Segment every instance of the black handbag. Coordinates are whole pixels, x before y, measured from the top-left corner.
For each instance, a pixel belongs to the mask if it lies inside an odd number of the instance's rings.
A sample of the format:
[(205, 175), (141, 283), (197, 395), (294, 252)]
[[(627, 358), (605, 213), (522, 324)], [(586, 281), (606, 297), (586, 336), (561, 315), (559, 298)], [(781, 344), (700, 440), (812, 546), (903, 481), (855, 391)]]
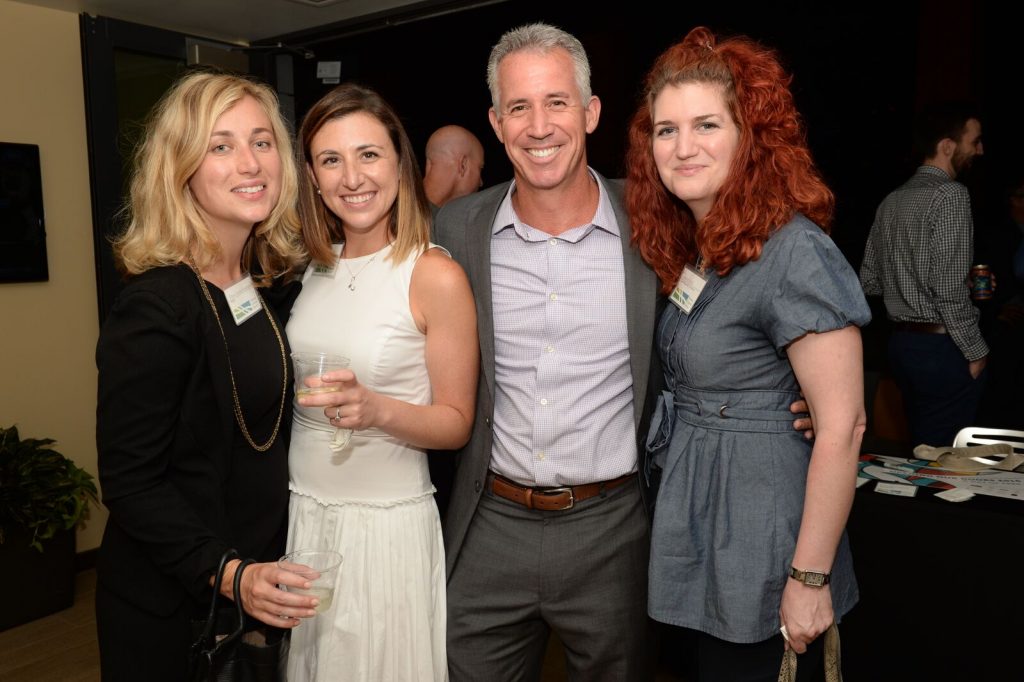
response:
[(245, 618), (242, 605), (240, 587), (243, 570), (254, 561), (246, 559), (239, 564), (233, 579), (234, 604), (218, 607), (219, 589), (226, 563), (239, 556), (236, 550), (228, 550), (221, 558), (214, 582), (214, 588), (208, 615), (205, 621), (193, 623), (193, 631), (199, 635), (191, 647), (189, 681), (194, 682), (276, 682), (283, 679), (283, 668), (287, 654), (288, 640), (285, 631), (264, 626), (245, 632)]

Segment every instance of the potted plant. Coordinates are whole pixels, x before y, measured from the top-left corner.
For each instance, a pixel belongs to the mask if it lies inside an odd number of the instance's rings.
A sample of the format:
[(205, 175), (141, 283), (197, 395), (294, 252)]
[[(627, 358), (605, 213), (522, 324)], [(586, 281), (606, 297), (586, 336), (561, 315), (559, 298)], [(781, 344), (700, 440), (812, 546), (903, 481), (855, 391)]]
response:
[(96, 487), (92, 476), (51, 447), (53, 439), (21, 439), (16, 427), (0, 428), (0, 601), (5, 605), (0, 611), (0, 631), (68, 607), (73, 602), (74, 568), (74, 529), (87, 515), (89, 502), (98, 503)]

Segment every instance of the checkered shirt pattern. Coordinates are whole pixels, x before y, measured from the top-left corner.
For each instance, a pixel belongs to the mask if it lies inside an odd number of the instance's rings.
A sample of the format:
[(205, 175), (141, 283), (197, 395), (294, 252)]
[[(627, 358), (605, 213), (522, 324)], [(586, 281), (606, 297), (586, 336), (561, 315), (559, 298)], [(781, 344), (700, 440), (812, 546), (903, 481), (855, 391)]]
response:
[(973, 256), (973, 227), (969, 195), (965, 186), (954, 181), (941, 169), (925, 164), (905, 184), (887, 196), (878, 209), (868, 240), (859, 277), (866, 294), (883, 296), (889, 318), (894, 321), (944, 324), (954, 342), (969, 362), (988, 355), (988, 348), (979, 330), (979, 311), (971, 302), (967, 280)]

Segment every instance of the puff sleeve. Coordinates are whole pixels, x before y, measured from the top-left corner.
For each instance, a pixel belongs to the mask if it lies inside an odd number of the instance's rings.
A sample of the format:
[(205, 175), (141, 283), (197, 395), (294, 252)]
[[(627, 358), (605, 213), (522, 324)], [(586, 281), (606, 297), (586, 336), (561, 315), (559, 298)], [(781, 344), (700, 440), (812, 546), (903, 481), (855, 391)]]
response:
[[(771, 274), (768, 284), (763, 291), (761, 326), (781, 356), (789, 344), (808, 333), (820, 333), (843, 328), (852, 324), (861, 327), (870, 321), (871, 315), (856, 273), (828, 235), (814, 224), (802, 219), (780, 230), (766, 246), (764, 257), (772, 259), (768, 264)], [(774, 248), (768, 254), (769, 245)]]

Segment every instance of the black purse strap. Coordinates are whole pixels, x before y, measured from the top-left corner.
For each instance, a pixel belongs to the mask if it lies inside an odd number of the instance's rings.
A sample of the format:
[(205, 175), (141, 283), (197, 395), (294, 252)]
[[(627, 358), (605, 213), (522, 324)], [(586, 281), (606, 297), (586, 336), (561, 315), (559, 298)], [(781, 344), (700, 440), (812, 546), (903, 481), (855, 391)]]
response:
[(240, 589), (242, 573), (247, 566), (255, 562), (251, 559), (245, 559), (240, 562), (233, 577), (233, 589), (234, 601), (238, 624), (233, 632), (219, 641), (214, 641), (217, 618), (217, 607), (220, 588), (226, 564), (231, 560), (239, 557), (238, 551), (229, 548), (221, 557), (215, 577), (213, 593), (210, 608), (202, 634), (192, 647), (192, 660), (205, 659), (212, 674), (214, 669), (213, 663), (220, 653), (240, 637), (243, 631), (245, 620)]
[(224, 578), (224, 568), (229, 560), (240, 558), (237, 550), (229, 549), (220, 556), (220, 562), (217, 566), (217, 572), (213, 580), (213, 595), (210, 599), (210, 611), (206, 616), (206, 624), (203, 628), (203, 632), (193, 645), (192, 657), (207, 654), (208, 644), (213, 637), (213, 631), (216, 626), (217, 612), (217, 598), (220, 594), (220, 585)]
[(244, 629), (245, 619), (240, 589), (242, 573), (246, 567), (255, 562), (251, 559), (243, 559), (238, 566), (233, 578), (233, 588), (234, 602), (238, 619), (238, 624), (234, 631), (228, 636), (222, 639), (208, 652), (208, 656), (211, 661), (217, 657), (223, 649), (227, 648), (236, 640), (240, 637)]
[[(205, 626), (200, 637), (193, 646), (194, 649), (205, 649), (208, 641), (212, 638), (214, 629), (216, 624), (216, 616), (217, 604), (224, 571), (227, 563), (234, 558), (239, 558), (238, 552), (234, 549), (229, 549), (224, 552), (221, 558), (216, 572), (213, 584), (213, 592)], [(199, 651), (194, 651), (194, 653), (199, 653)], [(238, 574), (236, 571), (236, 578)]]

